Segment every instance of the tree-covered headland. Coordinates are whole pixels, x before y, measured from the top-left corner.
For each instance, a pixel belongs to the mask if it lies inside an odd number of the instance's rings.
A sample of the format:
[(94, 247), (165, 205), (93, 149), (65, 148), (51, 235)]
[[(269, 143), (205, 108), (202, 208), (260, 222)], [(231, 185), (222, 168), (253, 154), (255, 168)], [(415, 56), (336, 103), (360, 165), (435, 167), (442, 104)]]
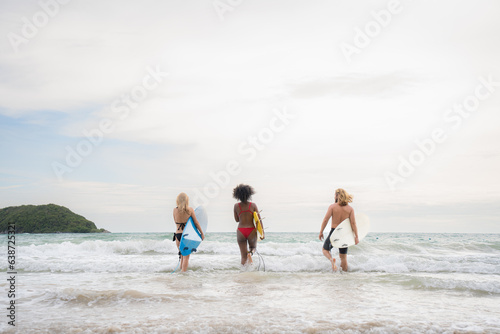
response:
[(75, 213), (65, 207), (53, 204), (46, 205), (26, 205), (11, 207), (0, 209), (0, 233), (7, 233), (8, 225), (15, 226), (16, 233), (97, 233), (108, 232), (103, 229), (98, 229), (94, 223)]

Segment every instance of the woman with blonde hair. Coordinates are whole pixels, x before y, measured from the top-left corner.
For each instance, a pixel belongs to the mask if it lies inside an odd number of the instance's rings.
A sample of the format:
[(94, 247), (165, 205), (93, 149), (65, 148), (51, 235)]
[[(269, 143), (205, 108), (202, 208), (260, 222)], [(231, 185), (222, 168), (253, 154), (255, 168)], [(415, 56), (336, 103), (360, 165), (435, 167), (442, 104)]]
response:
[[(336, 259), (332, 257), (330, 252), (333, 247), (330, 241), (330, 237), (337, 226), (343, 221), (348, 218), (350, 219), (351, 228), (355, 234), (355, 244), (359, 243), (358, 233), (355, 218), (354, 209), (349, 204), (353, 201), (353, 196), (349, 194), (343, 189), (340, 188), (335, 191), (335, 203), (330, 205), (324, 218), (321, 227), (319, 238), (322, 241), (324, 237), (323, 232), (330, 218), (332, 219), (331, 226), (331, 230), (323, 245), (323, 254), (330, 260), (333, 270), (336, 271), (337, 267), (335, 263)], [(348, 267), (347, 260), (347, 255), (348, 247), (344, 248), (339, 248), (339, 255), (341, 262), (341, 267), (343, 271), (347, 271)]]
[(180, 193), (177, 197), (176, 201), (177, 207), (173, 211), (173, 215), (174, 221), (176, 225), (176, 231), (173, 240), (176, 241), (176, 244), (179, 250), (180, 264), (181, 271), (183, 272), (187, 271), (189, 260), (190, 255), (184, 256), (181, 255), (179, 247), (183, 231), (190, 217), (193, 219), (194, 224), (200, 233), (203, 241), (205, 237), (200, 225), (197, 219), (193, 208), (189, 207), (189, 199), (188, 195), (184, 193)]

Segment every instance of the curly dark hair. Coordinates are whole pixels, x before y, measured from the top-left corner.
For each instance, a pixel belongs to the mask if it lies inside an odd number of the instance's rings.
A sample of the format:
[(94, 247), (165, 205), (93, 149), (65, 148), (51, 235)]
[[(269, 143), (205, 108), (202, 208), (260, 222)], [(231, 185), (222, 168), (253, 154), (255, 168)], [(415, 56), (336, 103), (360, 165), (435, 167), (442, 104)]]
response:
[(238, 200), (242, 202), (247, 202), (255, 192), (255, 191), (251, 186), (242, 184), (240, 184), (235, 188), (233, 190), (233, 197)]

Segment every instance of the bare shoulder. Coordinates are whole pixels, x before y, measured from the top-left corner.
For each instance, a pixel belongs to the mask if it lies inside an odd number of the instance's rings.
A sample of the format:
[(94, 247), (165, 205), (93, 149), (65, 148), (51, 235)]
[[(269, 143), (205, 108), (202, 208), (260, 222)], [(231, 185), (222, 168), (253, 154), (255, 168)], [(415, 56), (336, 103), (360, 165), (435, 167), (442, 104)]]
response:
[(252, 206), (251, 206), (253, 210), (251, 211), (258, 211), (257, 204), (253, 202), (252, 201)]

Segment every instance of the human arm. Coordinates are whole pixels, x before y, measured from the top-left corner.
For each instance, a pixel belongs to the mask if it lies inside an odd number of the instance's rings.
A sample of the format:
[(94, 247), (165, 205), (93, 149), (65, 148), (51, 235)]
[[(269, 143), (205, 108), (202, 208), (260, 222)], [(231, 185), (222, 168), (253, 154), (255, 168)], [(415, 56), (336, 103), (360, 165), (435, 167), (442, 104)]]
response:
[(321, 241), (324, 239), (323, 232), (329, 220), (332, 216), (333, 214), (333, 210), (332, 206), (330, 206), (327, 211), (322, 223), (319, 235), (319, 240)]
[(349, 217), (350, 221), (351, 228), (355, 236), (355, 243), (356, 245), (359, 243), (358, 232), (355, 217), (354, 210), (352, 210)]
[(264, 229), (263, 220), (260, 215), (260, 213), (256, 204), (254, 202), (253, 204), (254, 208), (254, 212), (256, 212), (262, 228), (262, 236), (259, 238), (262, 240), (266, 239), (265, 238), (265, 233)]
[(201, 235), (202, 240), (204, 240), (205, 237), (198, 220), (197, 221), (196, 215), (193, 209), (191, 207), (191, 216), (196, 227), (197, 228)]
[(173, 211), (173, 219), (175, 226), (176, 226), (174, 231), (177, 231), (176, 216), (176, 212), (177, 208), (174, 208)]
[(239, 215), (238, 217), (237, 209), (238, 205), (236, 203), (234, 206), (234, 211), (233, 209), (234, 213), (234, 217), (236, 222), (239, 222)]

